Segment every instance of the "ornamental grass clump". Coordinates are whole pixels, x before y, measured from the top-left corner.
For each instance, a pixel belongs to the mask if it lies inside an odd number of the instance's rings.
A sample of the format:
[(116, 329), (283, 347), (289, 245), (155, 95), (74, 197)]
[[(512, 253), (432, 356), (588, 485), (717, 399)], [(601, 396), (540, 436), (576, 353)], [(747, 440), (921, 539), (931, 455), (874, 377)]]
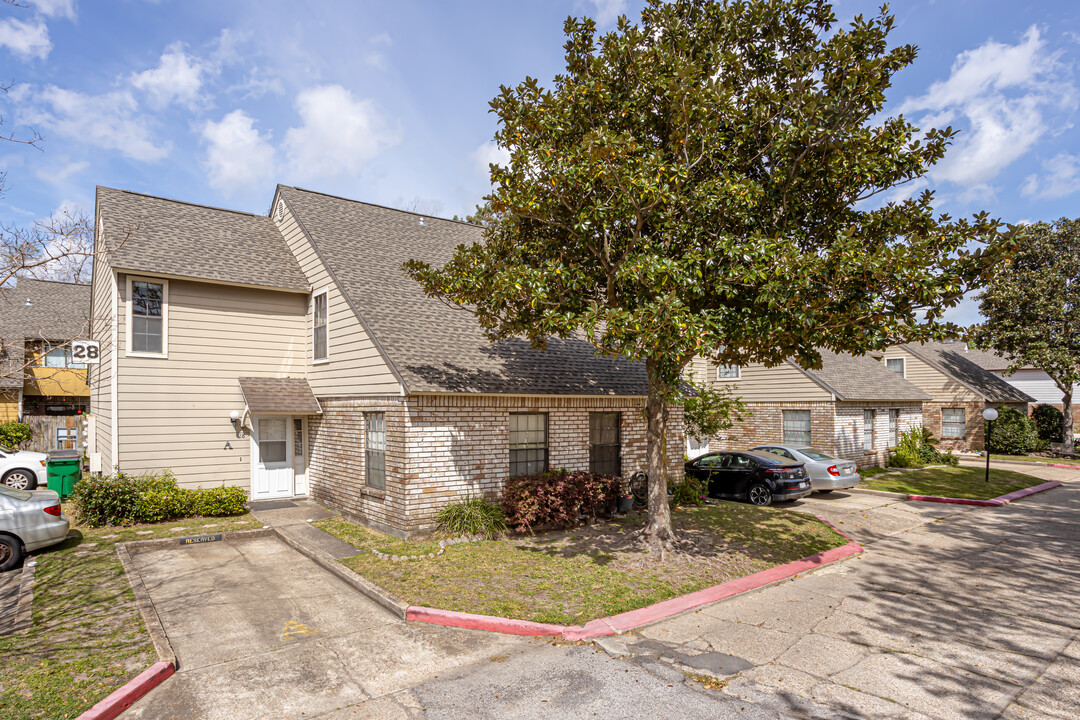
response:
[(440, 529), (452, 535), (468, 537), (482, 536), (493, 539), (508, 530), (504, 512), (499, 506), (482, 497), (476, 496), (446, 506), (438, 513), (437, 518)]

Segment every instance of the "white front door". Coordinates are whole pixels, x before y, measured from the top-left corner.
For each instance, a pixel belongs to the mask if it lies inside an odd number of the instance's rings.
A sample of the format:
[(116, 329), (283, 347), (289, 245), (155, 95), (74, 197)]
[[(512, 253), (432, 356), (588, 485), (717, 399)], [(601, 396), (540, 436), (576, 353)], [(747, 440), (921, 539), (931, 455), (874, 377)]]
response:
[(261, 499), (289, 497), (294, 494), (293, 481), (292, 418), (285, 416), (253, 416), (252, 458), (253, 466), (252, 499)]

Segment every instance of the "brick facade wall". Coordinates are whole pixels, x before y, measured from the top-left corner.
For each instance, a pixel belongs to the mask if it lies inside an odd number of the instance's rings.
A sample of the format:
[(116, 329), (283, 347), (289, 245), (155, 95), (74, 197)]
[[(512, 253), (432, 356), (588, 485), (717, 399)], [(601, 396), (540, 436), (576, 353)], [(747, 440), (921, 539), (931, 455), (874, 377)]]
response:
[[(985, 422), (981, 414), (986, 407), (1011, 407), (1023, 413), (1028, 414), (1028, 407), (1025, 403), (991, 404), (979, 401), (967, 402), (935, 402), (924, 402), (924, 423), (936, 440), (935, 445), (941, 450), (964, 450), (978, 452), (985, 450)], [(965, 408), (965, 438), (942, 438), (942, 408), (960, 408)]]
[[(883, 467), (887, 464), (889, 451), (893, 443), (889, 420), (890, 410), (900, 410), (897, 425), (897, 436), (905, 431), (922, 424), (922, 403), (837, 402), (836, 410), (835, 438), (831, 449), (827, 451), (845, 459), (856, 461), (859, 467)], [(864, 410), (874, 410), (873, 450), (866, 450), (864, 446)]]
[[(446, 504), (475, 494), (497, 499), (509, 474), (509, 416), (511, 412), (545, 412), (548, 416), (548, 443), (549, 467), (583, 471), (589, 469), (589, 412), (621, 412), (621, 451), (624, 476), (646, 467), (643, 400), (631, 398), (520, 397), (504, 396), (412, 396), (408, 398), (322, 399), (323, 415), (310, 423), (312, 496), (341, 510), (345, 515), (395, 535), (408, 536), (432, 530), (438, 510)], [(386, 411), (387, 452), (385, 493), (367, 489), (364, 476), (364, 411)], [(668, 436), (669, 474), (681, 478), (684, 440), (681, 408), (672, 408)]]
[(791, 402), (789, 403), (746, 403), (747, 413), (744, 421), (735, 423), (733, 427), (710, 439), (710, 450), (740, 449), (767, 443), (783, 443), (783, 410), (811, 410), (811, 444), (826, 449), (824, 445), (830, 443), (833, 435), (834, 419), (833, 402)]

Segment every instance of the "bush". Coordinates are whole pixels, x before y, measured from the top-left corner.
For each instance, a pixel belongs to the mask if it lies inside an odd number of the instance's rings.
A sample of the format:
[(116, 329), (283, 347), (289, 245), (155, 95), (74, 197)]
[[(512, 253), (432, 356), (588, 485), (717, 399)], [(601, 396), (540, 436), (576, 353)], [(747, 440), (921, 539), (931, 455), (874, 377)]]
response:
[(932, 434), (924, 426), (916, 426), (902, 433), (898, 443), (889, 456), (888, 465), (892, 467), (907, 468), (919, 468), (931, 465), (959, 466), (959, 458), (950, 451), (942, 452), (932, 445)]
[(0, 444), (12, 448), (17, 449), (20, 444), (31, 439), (33, 432), (28, 424), (14, 421), (0, 423)]
[(1039, 405), (1034, 408), (1031, 418), (1035, 425), (1038, 437), (1047, 443), (1045, 450), (1049, 448), (1049, 443), (1058, 443), (1063, 442), (1064, 426), (1064, 416), (1062, 411), (1052, 405)]
[(223, 487), (194, 490), (179, 488), (171, 471), (166, 470), (161, 473), (133, 476), (121, 473), (108, 477), (83, 477), (75, 486), (71, 499), (74, 506), (74, 516), (82, 524), (92, 527), (160, 522), (198, 515), (213, 517), (243, 514), (248, 494), (240, 487)]
[(704, 505), (707, 490), (703, 482), (691, 476), (685, 476), (683, 480), (670, 485), (671, 494), (670, 498), (671, 504), (675, 507), (694, 507)]
[(998, 408), (999, 416), (993, 424), (989, 446), (990, 452), (994, 453), (1014, 455), (1023, 455), (1034, 451), (1038, 445), (1039, 437), (1033, 421), (1025, 414), (1015, 409), (1007, 407)]
[(439, 526), (446, 531), (456, 536), (481, 536), (493, 538), (506, 531), (507, 524), (504, 512), (499, 506), (481, 497), (470, 497), (463, 501), (453, 503), (443, 508), (437, 515)]
[(580, 471), (572, 473), (562, 469), (538, 475), (508, 479), (501, 503), (509, 526), (518, 531), (530, 531), (536, 527), (571, 527), (577, 524), (581, 514), (594, 516), (607, 511), (613, 506), (618, 496), (623, 481), (616, 477)]

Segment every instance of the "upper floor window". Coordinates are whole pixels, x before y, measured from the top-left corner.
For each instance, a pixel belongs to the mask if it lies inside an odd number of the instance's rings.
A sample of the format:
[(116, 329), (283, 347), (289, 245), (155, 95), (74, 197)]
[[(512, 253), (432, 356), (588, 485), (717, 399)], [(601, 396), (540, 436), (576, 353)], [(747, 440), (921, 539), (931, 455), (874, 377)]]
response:
[(719, 365), (717, 368), (717, 380), (734, 379), (740, 379), (740, 367), (736, 365)]
[(901, 377), (905, 377), (905, 362), (904, 358), (886, 358), (885, 362), (887, 369), (896, 373)]
[(324, 290), (314, 296), (312, 305), (313, 311), (313, 361), (324, 361), (328, 359), (328, 290)]
[(87, 366), (83, 363), (72, 362), (71, 347), (54, 347), (44, 352), (40, 359), (40, 365), (49, 368), (62, 368), (83, 369)]
[(167, 346), (166, 327), (168, 282), (130, 279), (129, 283), (130, 293), (130, 352), (155, 355), (165, 355)]

